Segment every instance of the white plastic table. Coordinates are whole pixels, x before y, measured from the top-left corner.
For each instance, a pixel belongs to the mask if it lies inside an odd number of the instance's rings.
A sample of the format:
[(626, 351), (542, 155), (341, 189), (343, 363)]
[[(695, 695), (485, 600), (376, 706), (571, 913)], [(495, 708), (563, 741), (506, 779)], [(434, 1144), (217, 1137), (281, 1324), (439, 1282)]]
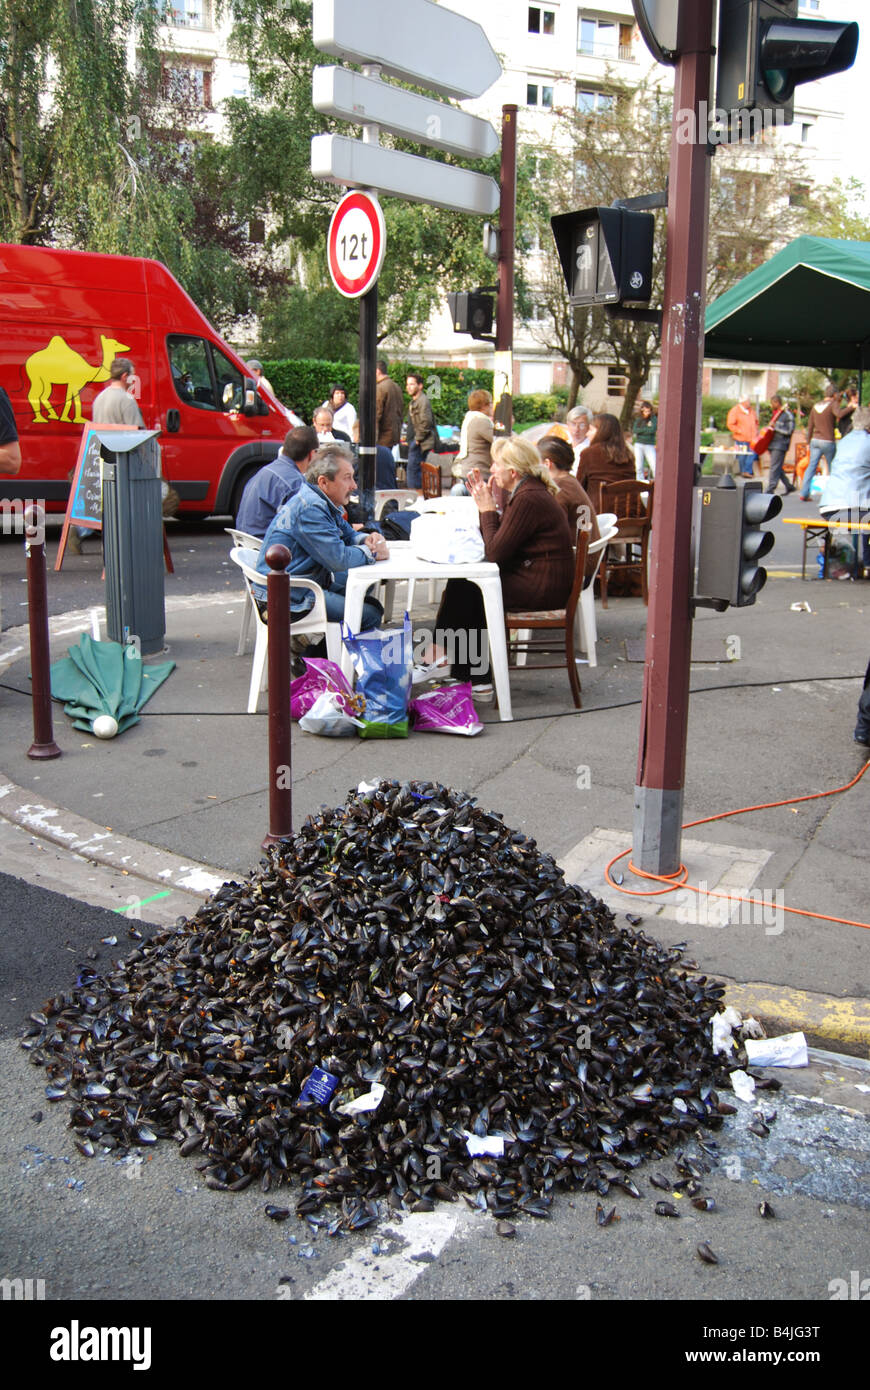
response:
[[(491, 669), (500, 717), (503, 722), (512, 720), (512, 713), (500, 572), (496, 563), (483, 561), (470, 564), (440, 564), (421, 559), (413, 553), (409, 543), (398, 542), (389, 544), (390, 555), (388, 560), (349, 569), (345, 595), (345, 621), (353, 633), (359, 631), (366, 592), (380, 581), (447, 579), (462, 578), (477, 584), (483, 596), (488, 635)], [(343, 647), (342, 656), (342, 669), (346, 677), (352, 678), (353, 666), (351, 655)]]

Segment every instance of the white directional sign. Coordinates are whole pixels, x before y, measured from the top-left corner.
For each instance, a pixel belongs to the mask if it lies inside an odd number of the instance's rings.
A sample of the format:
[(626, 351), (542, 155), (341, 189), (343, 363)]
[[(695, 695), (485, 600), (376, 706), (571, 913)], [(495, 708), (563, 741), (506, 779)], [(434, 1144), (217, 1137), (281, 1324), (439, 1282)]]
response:
[(386, 244), (386, 230), (382, 211), (376, 198), (367, 193), (356, 191), (348, 194), (341, 200), (332, 217), (327, 238), (327, 257), (330, 274), (338, 291), (347, 298), (357, 298), (367, 292), (377, 280), (383, 261)]
[(501, 65), (480, 24), (429, 0), (352, 0), (314, 0), (312, 38), (316, 49), (352, 63), (380, 65), (382, 72), (449, 97), (468, 98), (480, 96), (501, 76)]
[(498, 137), (491, 123), (451, 106), (340, 67), (315, 67), (313, 74), (312, 96), (314, 108), (319, 112), (356, 124), (373, 123), (391, 132), (460, 156), (479, 158), (493, 155), (498, 148)]
[(360, 188), (373, 188), (382, 193), (447, 209), (485, 216), (491, 216), (499, 207), (499, 187), (493, 179), (468, 170), (335, 135), (324, 134), (313, 137), (311, 144), (311, 172), (317, 178), (337, 184)]

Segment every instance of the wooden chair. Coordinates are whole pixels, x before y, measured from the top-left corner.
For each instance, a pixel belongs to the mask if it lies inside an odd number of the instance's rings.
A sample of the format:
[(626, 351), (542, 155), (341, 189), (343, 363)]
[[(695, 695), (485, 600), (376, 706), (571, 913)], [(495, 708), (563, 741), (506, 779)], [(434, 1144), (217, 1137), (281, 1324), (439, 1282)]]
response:
[(442, 497), (442, 480), (440, 463), (431, 463), (423, 460), (421, 464), (422, 482), (422, 494), (425, 499)]
[[(589, 541), (589, 530), (578, 529), (573, 587), (565, 608), (561, 609), (536, 611), (509, 611), (504, 615), (510, 665), (515, 669), (557, 669), (566, 664), (575, 708), (581, 708), (581, 687), (575, 657), (575, 615), (584, 583), (586, 559)], [(511, 662), (511, 657), (530, 652), (562, 655), (563, 661), (539, 664), (531, 668)], [(564, 631), (564, 639), (560, 642), (535, 643), (526, 634), (537, 630)], [(517, 633), (517, 639), (511, 644), (511, 633)]]
[[(602, 608), (607, 608), (607, 583), (609, 570), (623, 572), (640, 567), (643, 603), (648, 604), (648, 546), (652, 520), (654, 483), (633, 480), (604, 483), (600, 487), (601, 510), (615, 512), (617, 532), (605, 549), (599, 572)], [(616, 560), (610, 556), (610, 545), (625, 545), (626, 559)], [(639, 559), (632, 553), (637, 546), (641, 549)]]

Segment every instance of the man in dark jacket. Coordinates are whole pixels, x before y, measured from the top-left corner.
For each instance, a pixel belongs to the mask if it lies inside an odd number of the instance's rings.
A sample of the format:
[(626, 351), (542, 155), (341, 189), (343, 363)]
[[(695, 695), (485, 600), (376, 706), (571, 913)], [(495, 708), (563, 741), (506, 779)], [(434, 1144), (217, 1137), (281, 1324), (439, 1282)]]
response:
[(430, 402), (423, 389), (423, 378), (418, 372), (410, 372), (406, 379), (406, 389), (411, 399), (409, 411), (413, 438), (409, 444), (407, 466), (407, 483), (409, 488), (420, 488), (422, 484), (422, 473), (421, 464), (429, 452), (436, 448), (436, 426)]
[(400, 441), (404, 410), (404, 402), (401, 387), (389, 377), (386, 359), (380, 359), (376, 365), (376, 441), (378, 446), (393, 449)]
[(21, 471), (22, 460), (16, 424), (11, 403), (5, 390), (0, 387), (0, 474), (16, 475)]

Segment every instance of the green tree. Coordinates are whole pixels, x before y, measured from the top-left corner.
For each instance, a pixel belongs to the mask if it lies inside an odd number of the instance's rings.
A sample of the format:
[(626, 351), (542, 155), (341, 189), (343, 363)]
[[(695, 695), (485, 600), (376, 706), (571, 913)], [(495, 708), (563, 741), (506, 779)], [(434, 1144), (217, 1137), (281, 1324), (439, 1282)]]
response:
[(867, 211), (868, 203), (868, 190), (854, 175), (845, 180), (836, 177), (830, 186), (808, 198), (807, 203), (805, 230), (812, 235), (831, 238), (864, 242), (870, 241), (870, 216)]

